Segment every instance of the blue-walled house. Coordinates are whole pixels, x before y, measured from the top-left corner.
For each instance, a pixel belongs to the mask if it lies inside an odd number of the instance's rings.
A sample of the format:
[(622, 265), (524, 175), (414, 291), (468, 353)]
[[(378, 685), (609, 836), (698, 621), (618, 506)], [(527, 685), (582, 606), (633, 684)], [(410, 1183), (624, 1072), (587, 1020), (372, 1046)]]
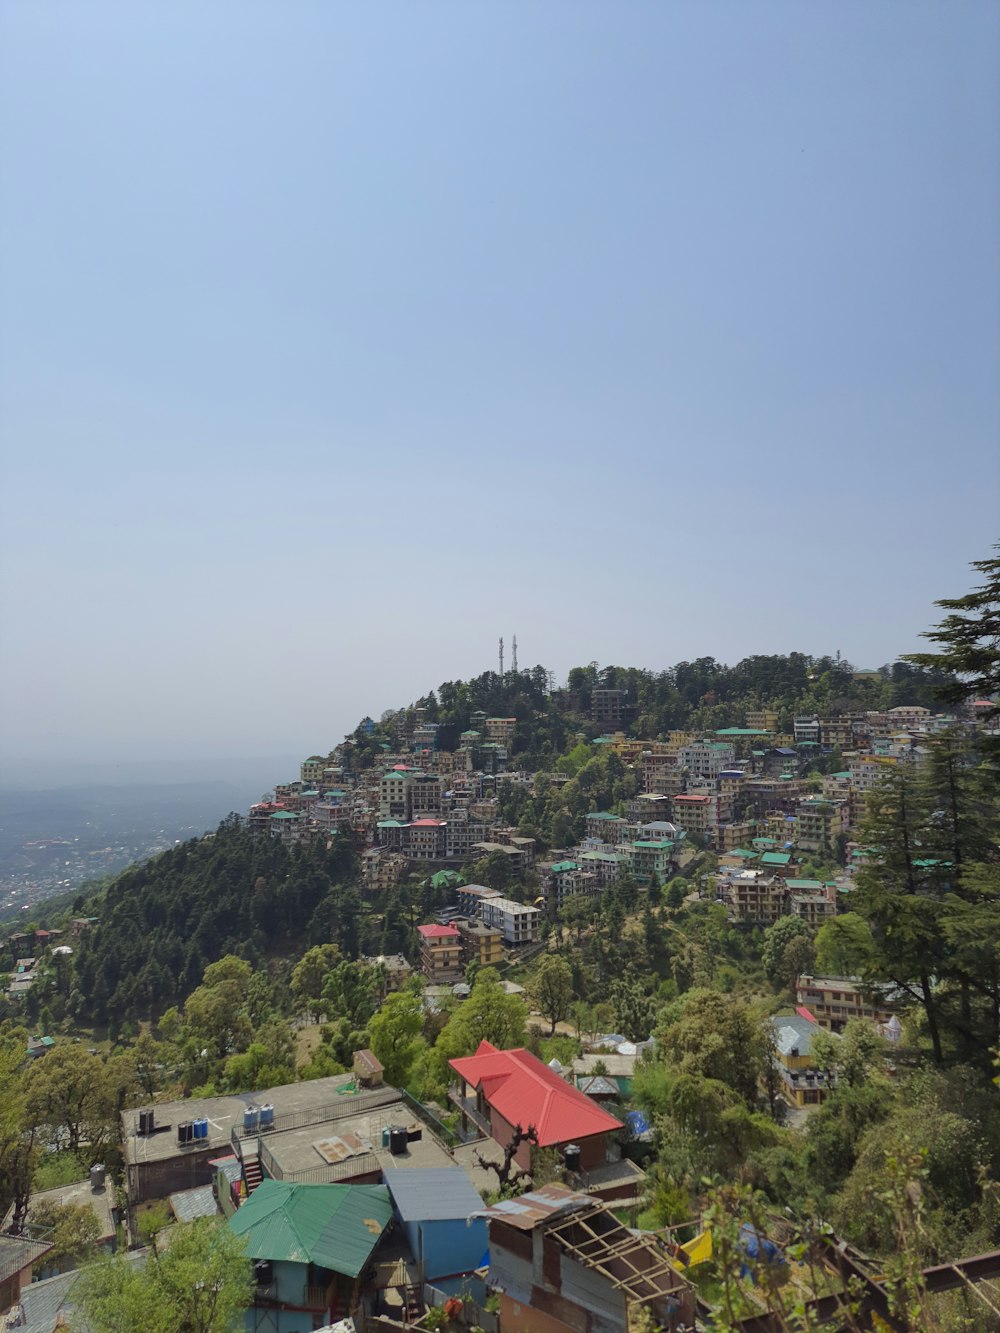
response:
[(463, 1279), (488, 1262), (488, 1237), (486, 1221), (481, 1217), (471, 1218), (484, 1207), (480, 1196), (463, 1169), (443, 1167), (423, 1169), (385, 1169), (384, 1175), (392, 1200), (393, 1210), (407, 1239), (414, 1258), (422, 1270), (424, 1280), (441, 1290), (454, 1292), (468, 1285)]
[(233, 1233), (246, 1238), (246, 1253), (255, 1265), (256, 1293), (253, 1307), (247, 1312), (246, 1327), (249, 1333), (264, 1327), (271, 1333), (305, 1333), (353, 1313), (358, 1303), (362, 1278), (393, 1212), (388, 1189), (383, 1185), (367, 1185), (295, 1183), (266, 1179), (227, 1221)]

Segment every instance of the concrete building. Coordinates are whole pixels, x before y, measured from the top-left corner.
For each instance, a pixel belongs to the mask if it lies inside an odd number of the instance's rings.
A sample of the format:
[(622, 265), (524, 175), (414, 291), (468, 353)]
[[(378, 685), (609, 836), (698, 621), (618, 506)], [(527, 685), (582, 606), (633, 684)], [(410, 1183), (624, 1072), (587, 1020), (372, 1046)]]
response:
[(507, 945), (515, 947), (532, 943), (537, 940), (541, 917), (540, 909), (536, 906), (523, 904), (501, 896), (485, 897), (480, 900), (479, 915), (485, 925), (499, 932)]
[(419, 926), (421, 968), (428, 980), (434, 983), (448, 982), (460, 980), (464, 974), (462, 962), (461, 938), (458, 931), (454, 926), (435, 924)]
[(796, 981), (796, 1003), (807, 1007), (821, 1025), (839, 1033), (851, 1018), (865, 1018), (877, 1024), (888, 1024), (893, 1012), (885, 997), (885, 989), (880, 996), (877, 990), (864, 987), (861, 978), (802, 975)]

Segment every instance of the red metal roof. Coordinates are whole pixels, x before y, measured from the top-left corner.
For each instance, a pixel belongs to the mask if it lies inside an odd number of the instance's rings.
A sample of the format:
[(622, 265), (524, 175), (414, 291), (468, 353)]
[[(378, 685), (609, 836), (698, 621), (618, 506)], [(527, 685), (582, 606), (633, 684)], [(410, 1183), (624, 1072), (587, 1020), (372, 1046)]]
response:
[(484, 1040), (473, 1056), (450, 1060), (450, 1065), (468, 1085), (481, 1089), (486, 1100), (510, 1125), (535, 1126), (541, 1147), (565, 1143), (622, 1128), (622, 1123), (604, 1111), (524, 1048), (501, 1052)]
[(433, 924), (431, 925), (422, 925), (417, 928), (419, 934), (426, 938), (445, 938), (458, 937), (459, 933), (455, 927), (442, 925)]
[(816, 1018), (806, 1006), (796, 1006), (796, 1011), (797, 1015), (804, 1019), (813, 1023), (819, 1023)]
[(445, 821), (429, 818), (425, 818), (412, 821), (411, 827), (444, 827)]

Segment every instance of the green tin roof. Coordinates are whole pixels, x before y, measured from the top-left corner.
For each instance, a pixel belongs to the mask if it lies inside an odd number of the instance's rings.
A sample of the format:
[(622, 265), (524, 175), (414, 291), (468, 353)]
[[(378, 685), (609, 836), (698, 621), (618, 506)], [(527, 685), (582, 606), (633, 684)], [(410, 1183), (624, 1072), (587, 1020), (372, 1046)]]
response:
[(790, 863), (791, 858), (789, 853), (765, 852), (761, 858), (762, 864), (769, 865), (779, 865), (784, 866)]
[(821, 882), (813, 879), (788, 879), (786, 882), (786, 887), (793, 890), (812, 891), (819, 890), (822, 886)]
[(587, 819), (599, 819), (607, 821), (613, 821), (622, 822), (621, 817), (609, 812), (589, 812), (586, 816)]
[(300, 815), (298, 813), (282, 810), (271, 814), (270, 818), (273, 820), (282, 820), (299, 819)]
[(562, 873), (577, 869), (577, 862), (570, 860), (566, 860), (553, 863), (552, 868), (553, 873)]
[(765, 736), (770, 734), (767, 730), (761, 729), (734, 727), (716, 729), (715, 735), (739, 737), (747, 736)]
[(234, 1234), (246, 1237), (246, 1254), (250, 1259), (307, 1264), (312, 1263), (350, 1277), (357, 1277), (363, 1271), (393, 1213), (388, 1188), (382, 1185), (310, 1184), (266, 1179), (228, 1221)]

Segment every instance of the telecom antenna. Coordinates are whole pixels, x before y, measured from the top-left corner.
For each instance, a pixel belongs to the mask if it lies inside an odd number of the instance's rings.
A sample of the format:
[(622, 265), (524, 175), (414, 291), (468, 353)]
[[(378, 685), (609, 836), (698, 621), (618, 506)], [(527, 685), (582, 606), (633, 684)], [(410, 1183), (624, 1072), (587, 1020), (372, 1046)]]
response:
[(515, 675), (518, 671), (517, 660), (517, 644), (516, 633), (513, 637), (512, 648), (512, 671)]
[(502, 681), (504, 673), (504, 642), (502, 636), (499, 640), (499, 674)]

